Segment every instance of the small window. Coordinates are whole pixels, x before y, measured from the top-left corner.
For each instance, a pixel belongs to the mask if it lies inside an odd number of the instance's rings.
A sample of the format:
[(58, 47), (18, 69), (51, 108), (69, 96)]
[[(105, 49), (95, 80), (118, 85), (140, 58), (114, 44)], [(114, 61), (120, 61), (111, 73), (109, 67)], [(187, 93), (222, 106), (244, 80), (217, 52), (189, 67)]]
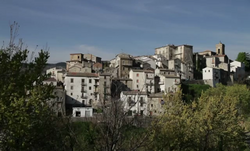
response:
[(139, 80), (137, 80), (137, 83), (139, 83)]
[(80, 58), (78, 55), (78, 60)]
[(71, 90), (73, 90), (73, 86), (71, 86)]
[(86, 82), (85, 81), (85, 79), (82, 79), (82, 83)]
[(207, 71), (205, 70), (204, 70), (205, 72)]
[(71, 83), (75, 82), (74, 81), (73, 77), (72, 79), (71, 77)]
[(151, 104), (151, 107), (153, 107), (153, 104)]
[(137, 88), (139, 88), (139, 85), (137, 85)]
[(91, 87), (89, 87), (89, 90), (91, 90)]
[(137, 72), (137, 77), (139, 77), (139, 74)]
[(107, 85), (105, 80), (104, 85), (105, 87)]
[(89, 79), (89, 83), (92, 83), (92, 79)]
[(207, 71), (210, 72), (210, 70)]
[(106, 76), (104, 76), (104, 79), (106, 79)]
[(76, 111), (76, 113), (75, 111), (76, 117), (80, 117), (81, 116), (81, 112), (80, 111)]
[(74, 93), (71, 93), (71, 97), (73, 94)]

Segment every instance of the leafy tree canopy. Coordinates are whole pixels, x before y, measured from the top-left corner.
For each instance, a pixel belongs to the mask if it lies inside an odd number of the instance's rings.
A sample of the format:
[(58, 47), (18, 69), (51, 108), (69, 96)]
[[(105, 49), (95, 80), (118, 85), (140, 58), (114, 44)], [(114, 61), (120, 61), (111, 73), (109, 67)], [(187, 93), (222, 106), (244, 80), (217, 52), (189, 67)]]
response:
[(250, 54), (246, 52), (240, 52), (237, 57), (236, 61), (237, 61), (241, 62), (245, 64), (245, 71), (249, 72), (250, 70)]
[[(166, 111), (162, 118), (160, 116), (160, 122), (155, 124), (157, 125), (153, 132), (151, 138), (153, 142), (151, 148), (153, 150), (224, 150), (242, 150), (246, 148), (245, 139), (245, 133), (244, 118), (240, 112), (239, 108), (242, 104), (239, 103), (243, 101), (241, 97), (250, 91), (244, 88), (246, 87), (237, 85), (231, 87), (219, 86), (216, 88), (211, 88), (201, 95), (201, 97), (196, 101), (194, 101), (190, 104), (185, 104), (182, 99), (182, 92), (168, 95), (165, 98), (165, 107)], [(244, 91), (237, 95), (236, 89), (241, 89), (238, 91)]]
[(38, 54), (38, 57), (32, 58), (29, 60), (28, 53), (30, 52), (26, 49), (22, 49), (22, 40), (17, 45), (14, 43), (15, 35), (18, 26), (15, 22), (11, 27), (11, 37), (10, 44), (6, 47), (2, 47), (0, 50), (0, 123), (0, 150), (23, 150), (27, 151), (32, 150), (63, 150), (64, 147), (67, 141), (63, 131), (64, 128), (58, 117), (56, 117), (48, 105), (47, 101), (54, 96), (52, 93), (54, 88), (50, 85), (43, 85), (43, 81), (49, 76), (42, 74), (44, 68), (49, 57), (49, 52), (41, 50)]

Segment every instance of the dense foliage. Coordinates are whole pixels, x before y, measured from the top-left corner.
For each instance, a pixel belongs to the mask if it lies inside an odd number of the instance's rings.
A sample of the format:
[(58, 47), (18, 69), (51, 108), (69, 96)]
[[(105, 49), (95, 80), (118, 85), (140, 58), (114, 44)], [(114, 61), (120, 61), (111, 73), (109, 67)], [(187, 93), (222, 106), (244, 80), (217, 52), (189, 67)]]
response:
[(201, 96), (202, 92), (204, 92), (210, 88), (210, 86), (209, 85), (195, 84), (182, 84), (181, 88), (182, 90), (183, 96), (183, 100), (188, 103), (194, 101), (192, 100), (196, 100)]
[(250, 70), (250, 54), (246, 52), (240, 52), (237, 57), (236, 61), (237, 61), (241, 62), (245, 64), (245, 71), (249, 72)]
[(180, 92), (171, 95), (167, 95), (165, 99), (166, 104), (165, 106), (166, 112), (161, 119), (159, 123), (154, 123), (158, 126), (153, 130), (152, 141), (153, 141), (152, 150), (186, 150), (242, 150), (246, 148), (245, 139), (246, 126), (244, 124), (245, 119), (243, 115), (248, 113), (247, 108), (249, 100), (249, 95), (245, 96), (246, 94), (250, 94), (250, 91), (243, 85), (237, 85), (229, 87), (219, 85), (215, 88), (211, 88), (201, 95), (201, 97), (196, 101), (194, 101), (190, 104), (185, 104), (182, 100), (182, 93)]
[[(28, 59), (29, 51), (22, 49), (22, 43), (15, 45), (13, 36), (8, 47), (2, 47), (0, 50), (0, 120), (0, 150), (16, 150), (20, 151), (23, 150), (27, 151), (32, 150), (63, 150), (67, 148), (67, 135), (65, 129), (63, 120), (55, 116), (55, 115), (48, 105), (47, 101), (51, 98), (53, 98), (53, 91), (54, 87), (50, 85), (43, 85), (43, 81), (49, 76), (42, 74), (43, 70), (46, 65), (47, 60), (49, 56), (48, 52), (42, 50), (39, 52), (37, 57)], [(11, 26), (11, 31), (15, 30), (16, 23)]]

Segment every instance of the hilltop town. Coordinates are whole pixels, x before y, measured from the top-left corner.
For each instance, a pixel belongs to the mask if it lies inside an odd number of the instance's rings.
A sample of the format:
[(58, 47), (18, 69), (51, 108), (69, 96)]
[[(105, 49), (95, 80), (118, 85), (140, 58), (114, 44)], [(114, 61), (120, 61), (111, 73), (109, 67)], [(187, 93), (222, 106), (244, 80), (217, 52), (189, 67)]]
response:
[(49, 79), (45, 80), (44, 83), (51, 84), (57, 87), (53, 93), (57, 96), (54, 100), (57, 104), (55, 108), (58, 115), (70, 115), (73, 117), (91, 117), (103, 106), (108, 107), (112, 101), (121, 100), (123, 103), (124, 110), (127, 111), (129, 116), (154, 116), (161, 115), (165, 110), (161, 107), (164, 103), (164, 95), (177, 92), (179, 90), (182, 83), (188, 83), (206, 85), (213, 87), (218, 83), (225, 85), (231, 85), (238, 81), (242, 81), (245, 77), (245, 65), (241, 62), (232, 60), (227, 56), (225, 44), (220, 42), (215, 45), (215, 50), (206, 50), (202, 52), (193, 53), (193, 45), (173, 45), (173, 44), (155, 48), (155, 52), (152, 51), (152, 55), (133, 56), (129, 54), (123, 53), (118, 54), (112, 59), (108, 61), (103, 61), (101, 57), (96, 54), (90, 54), (74, 53), (70, 54), (69, 58), (66, 62), (66, 68), (60, 67), (54, 67), (46, 70), (46, 73), (51, 75)]

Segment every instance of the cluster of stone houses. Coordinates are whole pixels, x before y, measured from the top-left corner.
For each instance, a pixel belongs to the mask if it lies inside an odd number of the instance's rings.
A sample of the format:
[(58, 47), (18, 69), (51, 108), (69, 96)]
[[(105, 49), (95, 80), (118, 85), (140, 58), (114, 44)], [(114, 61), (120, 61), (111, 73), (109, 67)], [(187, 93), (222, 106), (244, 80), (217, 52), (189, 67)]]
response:
[[(57, 86), (59, 82), (63, 86), (54, 93), (57, 95), (61, 95), (56, 98), (58, 102), (65, 101), (60, 106), (66, 106), (66, 108), (60, 110), (60, 114), (69, 114), (75, 117), (89, 117), (93, 116), (94, 109), (100, 108), (104, 106), (108, 106), (113, 101), (119, 100), (123, 102), (124, 108), (128, 113), (128, 115), (138, 115), (151, 116), (158, 115), (164, 112), (162, 106), (164, 105), (163, 96), (168, 93), (173, 93), (177, 91), (182, 81), (186, 81), (203, 80), (205, 84), (209, 84), (213, 87), (218, 83), (231, 83), (244, 77), (244, 64), (239, 62), (230, 60), (225, 53), (225, 45), (220, 42), (216, 47), (216, 52), (208, 50), (197, 53), (193, 53), (193, 46), (189, 45), (169, 45), (161, 47), (155, 49), (155, 54), (146, 56), (134, 56), (123, 53), (116, 55), (115, 58), (109, 61), (102, 61), (100, 57), (90, 54), (75, 53), (70, 55), (70, 60), (66, 62), (66, 69), (60, 69), (56, 68), (48, 69), (47, 72), (51, 74), (51, 78), (46, 81)], [(64, 92), (64, 97), (62, 100), (62, 92)]]

